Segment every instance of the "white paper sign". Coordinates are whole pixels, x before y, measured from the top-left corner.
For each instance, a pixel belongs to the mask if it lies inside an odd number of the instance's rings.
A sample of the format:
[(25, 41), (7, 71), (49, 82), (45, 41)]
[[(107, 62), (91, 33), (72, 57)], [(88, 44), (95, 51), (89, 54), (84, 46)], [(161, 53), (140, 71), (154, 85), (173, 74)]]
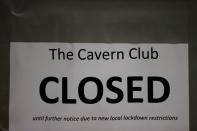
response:
[(10, 131), (104, 131), (189, 131), (189, 95), (188, 91), (189, 87), (188, 80), (188, 44), (127, 44), (123, 43), (117, 44), (87, 43), (19, 43), (11, 42), (10, 67), (10, 110), (9, 125)]

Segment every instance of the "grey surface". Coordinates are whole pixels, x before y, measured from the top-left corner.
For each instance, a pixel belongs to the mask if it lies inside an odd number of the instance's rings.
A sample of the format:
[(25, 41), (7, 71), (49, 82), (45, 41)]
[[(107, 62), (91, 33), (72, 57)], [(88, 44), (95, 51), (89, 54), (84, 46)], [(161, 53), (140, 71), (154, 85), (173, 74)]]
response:
[(12, 17), (12, 28), (11, 37), (12, 41), (55, 41), (78, 42), (148, 42), (168, 42), (172, 43), (181, 42), (187, 42), (188, 26), (187, 28), (188, 16), (188, 10), (186, 2), (139, 2), (126, 2), (128, 1), (120, 2), (122, 1), (112, 2), (108, 1), (102, 2), (91, 2), (87, 1), (85, 2), (46, 2), (34, 3), (27, 9), (16, 11), (12, 10), (12, 14), (16, 17)]
[(188, 1), (184, 0), (158, 1), (151, 0), (147, 1), (117, 1), (99, 1), (94, 0), (90, 2), (90, 0), (82, 1), (63, 1), (59, 0), (55, 1), (35, 0), (23, 0), (13, 1), (4, 1), (4, 7), (1, 3), (0, 14), (0, 61), (0, 131), (2, 127), (8, 130), (8, 111), (9, 89), (9, 41), (15, 41), (28, 42), (32, 41), (37, 42), (96, 42), (102, 42), (111, 43), (124, 42), (141, 43), (145, 42), (150, 43), (189, 43), (189, 60), (190, 94), (190, 131), (196, 131), (197, 129), (195, 117), (197, 117), (196, 97), (197, 90), (195, 84), (197, 69), (196, 71), (197, 64), (196, 60), (197, 52), (197, 47), (195, 43), (195, 39), (192, 39), (193, 31), (189, 25), (196, 24), (189, 21), (189, 8), (192, 4)]
[(0, 131), (1, 131), (6, 128), (7, 130), (8, 126), (8, 112), (9, 94), (9, 32), (10, 28), (9, 21), (9, 13), (7, 8), (5, 7), (0, 3)]

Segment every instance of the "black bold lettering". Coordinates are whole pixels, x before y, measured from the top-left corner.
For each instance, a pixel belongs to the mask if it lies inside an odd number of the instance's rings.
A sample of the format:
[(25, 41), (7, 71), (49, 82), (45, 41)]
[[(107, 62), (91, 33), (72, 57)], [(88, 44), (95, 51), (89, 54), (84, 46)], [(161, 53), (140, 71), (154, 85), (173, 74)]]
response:
[(41, 82), (40, 87), (40, 96), (43, 101), (50, 104), (54, 104), (57, 103), (59, 98), (58, 97), (53, 99), (49, 98), (46, 93), (46, 86), (49, 82), (53, 82), (58, 83), (59, 82), (58, 78), (54, 77), (48, 77), (46, 78)]
[[(165, 78), (153, 76), (152, 77), (148, 77), (148, 102), (153, 103), (159, 103), (164, 101), (169, 97), (170, 91), (170, 86), (168, 82)], [(162, 96), (159, 98), (154, 98), (153, 89), (153, 85), (154, 81), (157, 81), (162, 83), (164, 88), (164, 92)]]
[(67, 77), (63, 77), (62, 80), (62, 103), (67, 104), (65, 103), (74, 104), (76, 103), (76, 99), (68, 99), (68, 95), (67, 82)]
[(131, 102), (134, 103), (142, 103), (143, 101), (143, 99), (141, 98), (133, 98), (133, 92), (136, 91), (141, 91), (142, 90), (141, 87), (133, 87), (133, 81), (142, 81), (143, 79), (144, 78), (140, 76), (137, 76), (133, 77), (128, 77), (127, 79), (128, 93), (128, 102), (131, 103)]
[[(102, 83), (98, 78), (94, 77), (86, 77), (88, 78), (84, 78), (79, 84), (78, 92), (79, 96), (79, 97), (81, 100), (83, 102), (87, 104), (94, 104), (100, 101), (103, 95), (103, 87)], [(84, 92), (85, 84), (89, 82), (94, 82), (97, 86), (97, 96), (93, 99), (87, 99)]]
[(106, 100), (108, 103), (112, 103), (113, 104), (118, 103), (122, 100), (124, 95), (123, 96), (123, 91), (120, 89), (116, 87), (112, 84), (114, 81), (122, 82), (122, 81), (121, 77), (112, 77), (108, 79), (107, 84), (107, 88), (111, 91), (117, 94), (117, 98), (116, 99), (112, 99), (107, 97)]

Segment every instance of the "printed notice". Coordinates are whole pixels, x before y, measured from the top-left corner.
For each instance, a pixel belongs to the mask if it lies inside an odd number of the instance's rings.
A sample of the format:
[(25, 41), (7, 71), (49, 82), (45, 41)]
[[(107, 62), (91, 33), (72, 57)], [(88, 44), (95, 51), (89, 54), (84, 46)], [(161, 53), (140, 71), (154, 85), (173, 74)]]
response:
[(46, 43), (12, 42), (10, 52), (10, 86), (9, 131), (93, 131), (165, 131), (189, 131), (189, 99), (188, 60), (188, 44), (150, 44), (114, 43), (116, 44), (93, 43)]

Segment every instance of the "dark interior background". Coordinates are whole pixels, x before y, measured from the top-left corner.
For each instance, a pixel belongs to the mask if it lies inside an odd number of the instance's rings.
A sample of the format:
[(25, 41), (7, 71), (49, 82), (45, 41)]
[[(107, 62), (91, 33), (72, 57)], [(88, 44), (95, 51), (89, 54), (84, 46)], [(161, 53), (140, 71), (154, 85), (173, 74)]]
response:
[(189, 85), (190, 93), (190, 131), (196, 131), (197, 129), (196, 121), (197, 113), (196, 99), (197, 99), (195, 92), (197, 92), (195, 84), (197, 61), (196, 63), (197, 50), (195, 34), (196, 21), (195, 16), (195, 2), (187, 0), (108, 0), (55, 0), (57, 1), (49, 0), (1, 0), (0, 3), (0, 131), (6, 129), (8, 130), (9, 96), (9, 41), (28, 42), (77, 42), (118, 43), (122, 42), (131, 43), (170, 43), (174, 44), (179, 43), (189, 43), (189, 73), (190, 87)]

